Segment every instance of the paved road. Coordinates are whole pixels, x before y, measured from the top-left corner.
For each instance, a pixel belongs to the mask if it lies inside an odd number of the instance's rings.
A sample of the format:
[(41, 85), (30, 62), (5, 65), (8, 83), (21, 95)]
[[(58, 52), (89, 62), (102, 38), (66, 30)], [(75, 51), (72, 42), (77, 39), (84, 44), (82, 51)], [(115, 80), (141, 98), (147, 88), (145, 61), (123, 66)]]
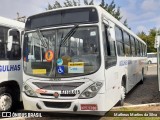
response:
[(151, 103), (155, 103), (160, 101), (160, 94), (158, 90), (158, 85), (157, 70), (157, 66), (158, 65), (152, 64), (148, 66), (148, 69), (147, 76), (146, 76), (143, 84), (138, 84), (128, 93), (130, 94), (127, 94), (125, 101), (125, 105), (133, 105), (142, 104)]

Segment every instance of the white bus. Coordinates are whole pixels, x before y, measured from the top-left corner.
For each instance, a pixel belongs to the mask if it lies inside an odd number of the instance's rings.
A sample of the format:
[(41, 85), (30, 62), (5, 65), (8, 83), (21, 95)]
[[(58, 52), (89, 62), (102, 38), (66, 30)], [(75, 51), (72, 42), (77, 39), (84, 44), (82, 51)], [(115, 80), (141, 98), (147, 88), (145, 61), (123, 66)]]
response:
[(2, 17), (0, 17), (0, 111), (7, 111), (14, 110), (17, 105), (17, 101), (18, 103), (20, 100), (20, 92), (22, 87), (21, 87), (23, 82), (22, 79), (22, 69), (21, 50), (21, 31), (24, 30), (24, 25), (26, 24), (17, 21)]
[(157, 63), (157, 53), (147, 53), (147, 60), (148, 64)]
[(70, 7), (53, 10), (31, 16), (27, 19), (24, 32), (23, 53), (23, 84), (22, 97), (25, 110), (38, 111), (46, 111), (65, 112), (69, 111), (74, 113), (95, 114), (103, 114), (107, 111), (109, 111), (119, 100), (122, 105), (126, 94), (139, 82), (143, 82), (144, 76), (147, 69), (147, 62), (146, 43), (122, 24), (99, 6), (85, 6), (83, 7)]

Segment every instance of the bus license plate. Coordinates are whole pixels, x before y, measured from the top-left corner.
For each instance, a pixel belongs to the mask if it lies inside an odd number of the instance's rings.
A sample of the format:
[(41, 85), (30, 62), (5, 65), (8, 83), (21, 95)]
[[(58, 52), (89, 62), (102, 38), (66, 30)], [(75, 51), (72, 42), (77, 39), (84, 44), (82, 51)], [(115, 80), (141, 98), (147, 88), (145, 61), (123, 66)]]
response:
[(98, 109), (97, 104), (81, 104), (81, 110), (97, 110)]

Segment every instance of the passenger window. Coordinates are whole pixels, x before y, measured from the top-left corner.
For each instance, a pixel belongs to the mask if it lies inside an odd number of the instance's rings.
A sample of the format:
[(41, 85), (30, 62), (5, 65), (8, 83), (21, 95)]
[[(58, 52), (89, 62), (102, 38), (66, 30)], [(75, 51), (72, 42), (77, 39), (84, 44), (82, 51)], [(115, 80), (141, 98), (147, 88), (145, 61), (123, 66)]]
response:
[(1, 26), (0, 27), (0, 60), (4, 60), (7, 59), (7, 46), (8, 32), (9, 28)]
[(117, 47), (117, 51), (119, 56), (124, 56), (125, 55), (124, 52), (124, 43), (122, 34), (122, 30), (120, 28), (116, 27), (115, 28), (115, 34)]
[(131, 54), (131, 50), (130, 47), (131, 49), (130, 44), (130, 38), (128, 34), (129, 33), (123, 32), (123, 36), (125, 47), (125, 54), (126, 56), (130, 56)]
[(136, 46), (136, 50), (137, 56), (140, 56), (139, 45), (139, 43), (137, 39), (135, 40)]
[(14, 29), (9, 32), (9, 36), (12, 36), (13, 37), (12, 41), (10, 41), (12, 45), (11, 46), (11, 50), (9, 50), (7, 51), (7, 55), (8, 59), (15, 60), (20, 59), (21, 58), (21, 54), (20, 39), (20, 34), (18, 30)]
[(136, 55), (135, 48), (135, 40), (131, 35), (130, 39), (131, 37), (131, 45), (132, 55), (135, 56)]

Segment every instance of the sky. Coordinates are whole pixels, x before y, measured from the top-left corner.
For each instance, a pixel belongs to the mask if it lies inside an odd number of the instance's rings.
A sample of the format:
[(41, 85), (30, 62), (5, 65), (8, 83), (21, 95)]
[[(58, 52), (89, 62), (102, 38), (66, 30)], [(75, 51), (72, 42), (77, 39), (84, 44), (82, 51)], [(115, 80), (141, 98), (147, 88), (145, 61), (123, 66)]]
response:
[[(134, 33), (137, 33), (143, 31), (147, 33), (148, 33), (149, 30), (153, 28), (160, 28), (160, 0), (114, 0), (117, 6), (119, 6), (121, 11), (121, 14), (123, 17), (121, 21), (123, 22), (126, 18), (128, 23), (128, 24), (131, 29)], [(8, 18), (14, 19), (17, 17), (17, 13), (18, 11), (20, 16), (25, 16), (27, 17), (34, 14), (46, 11), (46, 9), (48, 5), (48, 3), (52, 4), (56, 1), (54, 0), (0, 0), (0, 16), (2, 16)], [(101, 3), (101, 0), (94, 0), (94, 3), (98, 5)], [(113, 0), (105, 0), (106, 3), (109, 3)], [(66, 0), (56, 0), (58, 1), (61, 3), (62, 3)], [(84, 0), (79, 0), (82, 1)], [(89, 1), (91, 0), (87, 0)]]

